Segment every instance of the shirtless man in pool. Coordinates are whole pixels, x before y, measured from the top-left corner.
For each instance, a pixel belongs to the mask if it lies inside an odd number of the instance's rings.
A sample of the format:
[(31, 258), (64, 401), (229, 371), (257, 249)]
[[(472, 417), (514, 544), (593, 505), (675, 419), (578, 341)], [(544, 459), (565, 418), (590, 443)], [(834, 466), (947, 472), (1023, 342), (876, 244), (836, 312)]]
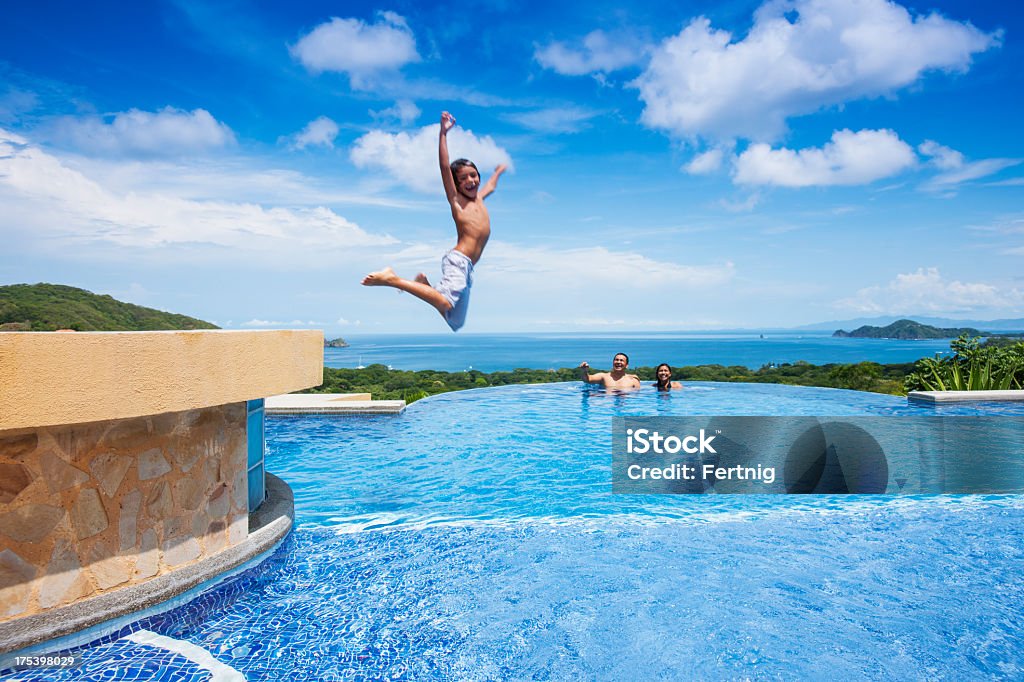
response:
[(628, 356), (624, 353), (618, 353), (613, 358), (611, 372), (603, 372), (592, 375), (588, 374), (589, 364), (585, 361), (579, 364), (580, 379), (586, 383), (601, 383), (604, 388), (633, 389), (640, 387), (640, 379), (635, 375), (625, 373), (628, 367)]

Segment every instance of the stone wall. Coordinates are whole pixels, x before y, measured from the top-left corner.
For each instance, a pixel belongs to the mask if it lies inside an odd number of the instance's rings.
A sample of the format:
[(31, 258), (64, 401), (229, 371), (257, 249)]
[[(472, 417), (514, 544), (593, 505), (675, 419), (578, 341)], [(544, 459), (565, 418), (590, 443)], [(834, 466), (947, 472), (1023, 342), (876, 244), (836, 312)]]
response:
[(109, 590), (144, 581), (202, 559), (244, 540), (248, 532), (246, 460), (246, 406), (244, 402), (195, 410), (71, 426), (0, 431), (0, 622), (49, 610)]

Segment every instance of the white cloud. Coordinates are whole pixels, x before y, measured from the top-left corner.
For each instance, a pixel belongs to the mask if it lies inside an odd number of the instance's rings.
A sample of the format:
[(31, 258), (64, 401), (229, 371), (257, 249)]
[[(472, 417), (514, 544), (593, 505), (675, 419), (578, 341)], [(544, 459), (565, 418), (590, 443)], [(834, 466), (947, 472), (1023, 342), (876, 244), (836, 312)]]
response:
[(0, 122), (16, 120), (20, 115), (33, 109), (39, 104), (39, 97), (33, 92), (28, 91), (9, 86), (4, 94), (0, 94)]
[(131, 159), (95, 157), (89, 158), (73, 155), (61, 155), (61, 162), (102, 185), (109, 191), (118, 194), (141, 193), (168, 193), (195, 200), (215, 200), (266, 205), (301, 206), (369, 206), (421, 210), (431, 205), (431, 201), (377, 192), (368, 183), (340, 182), (337, 175), (316, 175), (274, 165), (272, 158), (243, 155), (219, 155), (215, 158), (189, 159)]
[(925, 188), (943, 189), (994, 174), (1004, 169), (1018, 165), (1022, 163), (1022, 159), (1006, 158), (994, 158), (992, 159), (985, 159), (965, 164), (961, 167), (949, 172), (938, 175), (927, 184)]
[(731, 262), (715, 265), (689, 265), (653, 259), (631, 251), (613, 251), (600, 246), (571, 249), (555, 249), (539, 247), (525, 247), (505, 242), (490, 242), (486, 256), (486, 269), (494, 274), (492, 279), (515, 283), (512, 290), (526, 290), (538, 286), (545, 291), (594, 287), (598, 285), (619, 286), (626, 281), (633, 290), (662, 290), (666, 287), (697, 289), (718, 286), (732, 279), (734, 275), (734, 266)]
[(205, 109), (196, 109), (190, 112), (169, 107), (156, 112), (148, 112), (135, 109), (103, 117), (62, 117), (53, 124), (52, 133), (56, 141), (85, 152), (112, 155), (174, 156), (224, 148), (235, 143), (234, 134), (228, 126), (218, 121)]
[(357, 248), (392, 244), (396, 241), (389, 236), (372, 234), (325, 207), (291, 208), (221, 200), (197, 200), (183, 197), (170, 190), (124, 191), (110, 188), (20, 137), (0, 129), (0, 203), (5, 207), (0, 220), (0, 234), (11, 240), (15, 237), (66, 250), (93, 244), (157, 251), (173, 246), (190, 249), (205, 249), (223, 259), (235, 255), (243, 259), (259, 252), (282, 264), (311, 264), (315, 257), (326, 257)]
[[(507, 328), (509, 319), (522, 327), (540, 326), (539, 318), (559, 320), (559, 326), (570, 325), (573, 318), (624, 319), (634, 326), (644, 319), (675, 318), (668, 328), (694, 325), (698, 307), (721, 308), (723, 291), (731, 290), (736, 271), (732, 262), (676, 262), (666, 257), (661, 249), (654, 249), (654, 255), (596, 245), (570, 249), (520, 244), (492, 239), (477, 267), (470, 316), (472, 328)], [(346, 318), (362, 317), (364, 326), (377, 324), (382, 320), (408, 320), (408, 324), (431, 324), (436, 318), (439, 330), (445, 328), (434, 312), (411, 296), (392, 296), (378, 292), (368, 295), (370, 304), (344, 308)], [(441, 255), (452, 246), (445, 238), (434, 243), (400, 244), (378, 263), (368, 264), (367, 271), (390, 264), (400, 276), (408, 278), (422, 271), (436, 284)]]
[[(355, 140), (349, 156), (358, 168), (383, 168), (395, 179), (415, 190), (426, 193), (435, 193), (441, 191), (441, 182), (437, 159), (439, 124), (425, 126), (412, 134), (406, 132), (392, 133), (376, 130), (370, 132)], [(507, 151), (496, 144), (490, 136), (478, 137), (468, 130), (456, 126), (447, 133), (450, 158), (454, 160), (461, 157), (470, 159), (477, 165), (484, 177), (488, 177), (490, 169), (501, 163), (512, 165), (511, 159)]]
[(957, 151), (930, 140), (927, 140), (918, 146), (918, 150), (921, 154), (930, 158), (930, 163), (939, 168), (945, 170), (953, 169), (961, 167), (964, 162), (963, 154)]
[(1016, 215), (1012, 215), (1001, 218), (990, 225), (986, 226), (980, 226), (972, 228), (981, 231), (987, 231), (1007, 235), (1024, 235), (1024, 216)]
[(364, 89), (370, 87), (376, 78), (396, 71), (406, 64), (420, 61), (413, 34), (403, 17), (392, 12), (380, 12), (377, 23), (369, 24), (359, 19), (344, 19), (335, 17), (313, 29), (290, 48), (291, 55), (301, 62), (306, 68), (315, 73), (327, 71), (347, 73), (353, 88)]
[(563, 75), (604, 74), (640, 63), (644, 56), (643, 51), (636, 40), (623, 35), (609, 35), (600, 30), (595, 30), (585, 36), (578, 47), (570, 46), (563, 42), (555, 41), (543, 47), (537, 46), (534, 57), (542, 66)]
[(1000, 289), (994, 285), (983, 283), (967, 283), (956, 280), (944, 280), (937, 268), (920, 268), (915, 272), (900, 274), (886, 285), (869, 287), (859, 290), (854, 296), (836, 302), (837, 307), (853, 310), (861, 313), (901, 315), (905, 314), (942, 313), (948, 314), (1016, 309), (1024, 304), (1024, 293), (1017, 289)]
[(278, 328), (285, 327), (313, 327), (322, 326), (322, 323), (312, 320), (305, 321), (298, 319), (288, 321), (266, 320), (260, 319), (253, 319), (246, 322), (241, 323), (240, 326), (245, 327), (274, 327)]
[(761, 198), (757, 192), (755, 192), (742, 199), (734, 201), (723, 199), (719, 200), (719, 205), (728, 212), (735, 213), (743, 213), (753, 211), (759, 203)]
[(339, 132), (339, 126), (331, 118), (321, 116), (306, 125), (302, 130), (291, 137), (290, 146), (294, 149), (303, 149), (313, 146), (322, 146), (330, 148), (334, 148), (334, 141)]
[(912, 148), (904, 142), (892, 130), (840, 130), (833, 133), (831, 141), (820, 148), (809, 148), (794, 150), (783, 148), (774, 151), (768, 144), (753, 144), (735, 160), (734, 181), (740, 184), (797, 187), (864, 184), (893, 175), (915, 165), (916, 157)]
[(924, 189), (938, 191), (947, 190), (965, 182), (988, 176), (1010, 167), (1018, 165), (1024, 160), (1011, 158), (994, 158), (968, 162), (962, 153), (928, 139), (917, 148), (924, 155), (930, 157), (930, 164), (943, 171), (924, 184)]
[(1001, 255), (1019, 256), (1024, 255), (1024, 246), (1019, 246), (1021, 236), (1024, 236), (1024, 216), (1012, 215), (1001, 216), (991, 223), (986, 225), (970, 225), (967, 229), (987, 236), (991, 246)]
[(572, 107), (556, 107), (526, 112), (512, 113), (505, 116), (506, 119), (532, 130), (545, 133), (573, 133), (578, 132), (586, 128), (589, 121), (600, 113), (580, 107), (570, 106)]
[[(723, 292), (732, 289), (736, 270), (730, 262), (675, 262), (656, 249), (654, 255), (596, 245), (569, 249), (517, 244), (492, 240), (480, 262), (474, 285), (470, 316), (472, 325), (496, 325), (512, 319), (522, 327), (551, 328), (544, 320), (555, 320), (555, 327), (599, 327), (624, 321), (629, 328), (641, 327), (651, 320), (664, 319), (666, 328), (690, 328), (701, 314), (700, 308), (721, 308)], [(424, 272), (429, 275), (436, 270), (437, 252)]]
[(721, 149), (715, 148), (702, 153), (695, 156), (689, 163), (684, 166), (684, 170), (689, 174), (698, 175), (710, 174), (718, 170), (721, 166), (723, 161), (724, 155)]
[(728, 31), (713, 29), (708, 18), (696, 18), (678, 34), (658, 44), (645, 71), (633, 83), (646, 106), (641, 119), (648, 126), (684, 138), (772, 140), (785, 131), (787, 118), (860, 98), (883, 96), (913, 83), (929, 70), (966, 71), (973, 55), (1000, 44), (1001, 33), (984, 33), (970, 24), (949, 20), (935, 13), (916, 17), (899, 5), (885, 0), (773, 0), (759, 7), (748, 35), (738, 40)]
[[(480, 271), (474, 286), (474, 297), (480, 292), (487, 297), (496, 295), (505, 301), (509, 293), (526, 308), (536, 311), (536, 297), (550, 298), (552, 291), (574, 294), (567, 300), (578, 299), (579, 292), (587, 292), (586, 299), (598, 307), (613, 293), (630, 295), (637, 292), (653, 295), (670, 289), (674, 291), (709, 290), (730, 282), (736, 276), (733, 262), (709, 264), (687, 264), (653, 258), (629, 250), (613, 250), (603, 246), (591, 246), (569, 249), (529, 246), (491, 239), (479, 266)], [(400, 276), (408, 277), (421, 270), (433, 281), (441, 256), (451, 245), (439, 242), (435, 244), (417, 243), (405, 245), (388, 256), (388, 262)], [(624, 289), (623, 282), (630, 285)]]
[(377, 111), (370, 110), (371, 116), (375, 119), (396, 120), (405, 126), (415, 122), (422, 112), (418, 106), (410, 100), (403, 99), (395, 102), (394, 106)]

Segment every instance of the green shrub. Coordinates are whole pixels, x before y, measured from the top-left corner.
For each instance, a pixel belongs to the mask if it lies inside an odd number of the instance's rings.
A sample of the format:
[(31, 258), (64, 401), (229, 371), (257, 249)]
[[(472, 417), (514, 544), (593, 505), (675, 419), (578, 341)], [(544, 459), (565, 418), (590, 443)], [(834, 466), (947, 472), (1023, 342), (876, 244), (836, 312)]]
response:
[(839, 388), (863, 391), (874, 391), (882, 375), (882, 367), (878, 363), (870, 362), (862, 362), (855, 364), (836, 365), (829, 372), (829, 378), (833, 383), (834, 387)]
[(950, 343), (952, 355), (936, 359), (926, 358), (915, 363), (915, 371), (906, 377), (905, 390), (949, 391), (1021, 389), (1024, 385), (1024, 342), (1001, 346), (979, 344), (981, 339), (962, 336)]
[[(374, 364), (362, 369), (324, 367), (322, 385), (304, 392), (318, 393), (371, 393), (374, 399), (415, 401), (428, 396), (446, 392), (480, 387), (572, 381), (579, 381), (577, 368), (545, 369), (519, 369), (486, 373), (475, 370), (457, 372), (392, 370), (381, 364)], [(685, 383), (691, 381), (716, 381), (770, 383), (841, 388), (900, 395), (905, 377), (915, 367), (911, 364), (883, 364), (871, 363), (814, 365), (804, 361), (791, 364), (767, 365), (755, 370), (740, 366), (707, 365), (674, 367), (674, 378)], [(633, 370), (644, 382), (654, 382), (654, 367), (640, 367)]]

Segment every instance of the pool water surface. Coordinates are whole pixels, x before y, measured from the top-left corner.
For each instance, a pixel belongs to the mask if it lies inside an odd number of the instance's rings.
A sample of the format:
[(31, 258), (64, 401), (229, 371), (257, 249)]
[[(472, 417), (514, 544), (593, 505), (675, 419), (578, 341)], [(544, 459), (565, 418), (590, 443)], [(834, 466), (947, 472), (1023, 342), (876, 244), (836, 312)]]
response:
[[(632, 496), (611, 494), (611, 417), (622, 415), (815, 415), (1024, 414), (1021, 404), (919, 408), (900, 398), (844, 391), (766, 385), (696, 383), (675, 394), (610, 394), (571, 384), (508, 387), (447, 394), (415, 403), (401, 417), (283, 418), (267, 422), (267, 467), (290, 484), (296, 495), (296, 529), (271, 559), (185, 605), (134, 626), (200, 647), (250, 679), (593, 679), (766, 678), (889, 679), (1019, 677), (1024, 673), (1024, 583), (1017, 578), (1024, 561), (1024, 502), (1020, 496)], [(36, 678), (22, 673), (0, 679), (127, 679), (162, 650), (130, 647), (118, 633), (83, 651), (84, 666)], [(208, 679), (185, 658), (179, 666), (163, 663), (156, 679)]]

